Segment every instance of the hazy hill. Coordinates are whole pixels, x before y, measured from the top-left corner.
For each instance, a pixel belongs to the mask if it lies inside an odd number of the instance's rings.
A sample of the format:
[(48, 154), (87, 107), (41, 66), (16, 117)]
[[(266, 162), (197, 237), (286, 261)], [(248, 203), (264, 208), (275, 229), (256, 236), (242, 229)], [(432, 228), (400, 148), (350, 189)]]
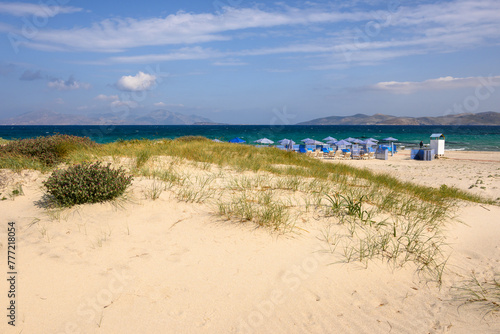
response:
[(484, 112), (476, 114), (468, 113), (435, 117), (399, 117), (381, 114), (376, 114), (371, 116), (363, 114), (358, 114), (351, 116), (333, 116), (314, 119), (310, 121), (298, 123), (298, 125), (500, 125), (500, 113), (496, 112)]
[(40, 111), (30, 112), (11, 118), (0, 120), (0, 125), (100, 125), (104, 124), (115, 125), (183, 125), (202, 124), (214, 123), (209, 119), (195, 115), (186, 115), (166, 110), (155, 110), (143, 115), (131, 114), (125, 116), (111, 113), (105, 113), (85, 115), (65, 114), (52, 111)]
[(208, 123), (212, 122), (211, 120), (206, 118), (195, 115), (185, 115), (178, 113), (173, 112), (166, 110), (155, 110), (143, 116), (133, 119), (133, 124), (142, 125), (191, 125), (197, 123)]

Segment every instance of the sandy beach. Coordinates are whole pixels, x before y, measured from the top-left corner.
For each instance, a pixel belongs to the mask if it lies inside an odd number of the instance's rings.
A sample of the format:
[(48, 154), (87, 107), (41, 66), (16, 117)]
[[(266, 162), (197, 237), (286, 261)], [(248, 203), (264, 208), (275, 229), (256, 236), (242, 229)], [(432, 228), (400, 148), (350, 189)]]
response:
[[(339, 260), (332, 247), (338, 244), (327, 235), (336, 224), (332, 218), (310, 213), (296, 216), (293, 231), (280, 234), (246, 223), (228, 221), (215, 214), (215, 203), (209, 200), (200, 203), (181, 201), (172, 188), (163, 190), (154, 201), (151, 195), (156, 181), (145, 177), (135, 178), (126, 200), (111, 203), (79, 205), (69, 209), (45, 209), (42, 185), (49, 175), (25, 170), (18, 173), (0, 170), (0, 192), (7, 198), (0, 202), (1, 221), (0, 244), (2, 269), (7, 277), (7, 224), (14, 221), (16, 229), (16, 327), (7, 325), (8, 283), (4, 278), (0, 287), (0, 304), (4, 313), (0, 326), (1, 333), (417, 333), (499, 333), (500, 319), (498, 313), (488, 313), (488, 305), (483, 303), (464, 304), (462, 298), (473, 274), (481, 282), (491, 282), (500, 265), (500, 207), (486, 204), (460, 203), (455, 219), (446, 222), (444, 240), (447, 260), (441, 284), (427, 280), (411, 263), (402, 267), (390, 265), (384, 260), (345, 263)], [(447, 152), (444, 158), (428, 162), (409, 160), (409, 151), (403, 151), (387, 161), (375, 160), (328, 161), (324, 163), (346, 163), (376, 171), (387, 172), (400, 179), (435, 187), (445, 184), (493, 199), (500, 197), (500, 154), (496, 152)], [(188, 162), (177, 162), (174, 167), (178, 172), (206, 178), (215, 175), (214, 186), (239, 177), (255, 178), (257, 173), (236, 171), (226, 167), (196, 165)], [(20, 185), (23, 195), (6, 196)]]
[(500, 196), (500, 154), (497, 152), (475, 151), (446, 151), (444, 156), (439, 159), (435, 159), (431, 161), (420, 161), (410, 159), (410, 150), (403, 150), (392, 156), (390, 156), (388, 161), (374, 159), (368, 160), (338, 160), (324, 159), (328, 162), (340, 162), (345, 163), (362, 168), (367, 168), (376, 172), (387, 172), (401, 180), (413, 182), (427, 186), (435, 187), (439, 187), (443, 184), (472, 192), (472, 193), (496, 199)]

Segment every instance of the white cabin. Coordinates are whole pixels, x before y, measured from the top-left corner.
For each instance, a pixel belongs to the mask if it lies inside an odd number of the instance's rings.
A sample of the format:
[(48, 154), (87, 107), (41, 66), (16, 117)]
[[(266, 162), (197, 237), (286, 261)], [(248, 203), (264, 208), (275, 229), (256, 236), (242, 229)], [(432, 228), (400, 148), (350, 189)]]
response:
[(445, 151), (445, 138), (443, 134), (439, 133), (435, 134), (430, 135), (430, 148), (434, 150), (435, 154), (439, 156), (443, 156)]

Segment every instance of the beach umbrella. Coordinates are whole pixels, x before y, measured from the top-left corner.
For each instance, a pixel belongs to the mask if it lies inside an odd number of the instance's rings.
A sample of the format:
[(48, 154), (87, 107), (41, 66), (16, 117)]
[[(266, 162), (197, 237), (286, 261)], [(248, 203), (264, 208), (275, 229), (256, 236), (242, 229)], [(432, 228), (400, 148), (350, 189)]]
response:
[(344, 141), (352, 142), (358, 140), (355, 138), (350, 137), (343, 140), (346, 140)]
[(387, 141), (391, 142), (398, 141), (398, 139), (391, 137), (386, 137), (388, 138), (384, 138), (383, 141)]
[(373, 146), (377, 145), (377, 143), (370, 140), (365, 140), (367, 141), (363, 141), (358, 144), (360, 144), (368, 146)]
[(259, 139), (255, 141), (254, 142), (262, 144), (272, 144), (275, 142), (266, 138), (262, 138), (260, 139)]
[(370, 141), (378, 143), (380, 141), (378, 140), (373, 138), (370, 138), (366, 139), (366, 141)]
[(391, 137), (387, 137), (382, 140), (390, 142), (391, 146), (391, 156), (393, 156), (394, 148), (393, 143), (394, 141), (398, 141), (398, 139)]
[(308, 139), (310, 140), (303, 140), (304, 144), (309, 145), (325, 145), (325, 143), (312, 139)]
[(327, 141), (326, 143), (331, 145), (335, 145), (337, 141), (338, 140), (330, 140), (332, 141)]
[(293, 141), (294, 140), (286, 139), (287, 138), (283, 139), (277, 142), (281, 144), (279, 145), (284, 145), (284, 146), (292, 144), (291, 145), (297, 144)]
[(234, 138), (228, 141), (231, 143), (245, 143), (246, 141), (238, 137)]
[(327, 137), (322, 140), (326, 142), (332, 141), (335, 141), (336, 143), (337, 139), (330, 136)]
[(356, 138), (353, 138), (353, 139), (349, 141), (356, 144), (359, 144), (363, 142), (362, 140)]
[(340, 146), (348, 146), (353, 144), (348, 141), (344, 140), (339, 140), (341, 141), (338, 141), (334, 144), (339, 147)]

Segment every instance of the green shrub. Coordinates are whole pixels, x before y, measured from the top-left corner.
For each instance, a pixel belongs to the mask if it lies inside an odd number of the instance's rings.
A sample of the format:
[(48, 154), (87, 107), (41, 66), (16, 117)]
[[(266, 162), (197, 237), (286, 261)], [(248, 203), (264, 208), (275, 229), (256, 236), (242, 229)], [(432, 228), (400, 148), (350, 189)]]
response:
[(11, 157), (22, 157), (39, 161), (46, 166), (52, 166), (62, 161), (65, 156), (70, 152), (79, 148), (96, 146), (99, 145), (86, 137), (81, 137), (66, 135), (52, 135), (54, 136), (41, 137), (12, 141), (4, 146), (0, 147), (0, 156)]
[(102, 167), (100, 161), (93, 164), (85, 163), (72, 166), (65, 170), (57, 170), (43, 183), (47, 191), (53, 198), (58, 205), (69, 207), (77, 204), (102, 202), (111, 200), (123, 194), (127, 187), (132, 183), (132, 176), (127, 176), (121, 168), (116, 170), (110, 168), (110, 164)]

